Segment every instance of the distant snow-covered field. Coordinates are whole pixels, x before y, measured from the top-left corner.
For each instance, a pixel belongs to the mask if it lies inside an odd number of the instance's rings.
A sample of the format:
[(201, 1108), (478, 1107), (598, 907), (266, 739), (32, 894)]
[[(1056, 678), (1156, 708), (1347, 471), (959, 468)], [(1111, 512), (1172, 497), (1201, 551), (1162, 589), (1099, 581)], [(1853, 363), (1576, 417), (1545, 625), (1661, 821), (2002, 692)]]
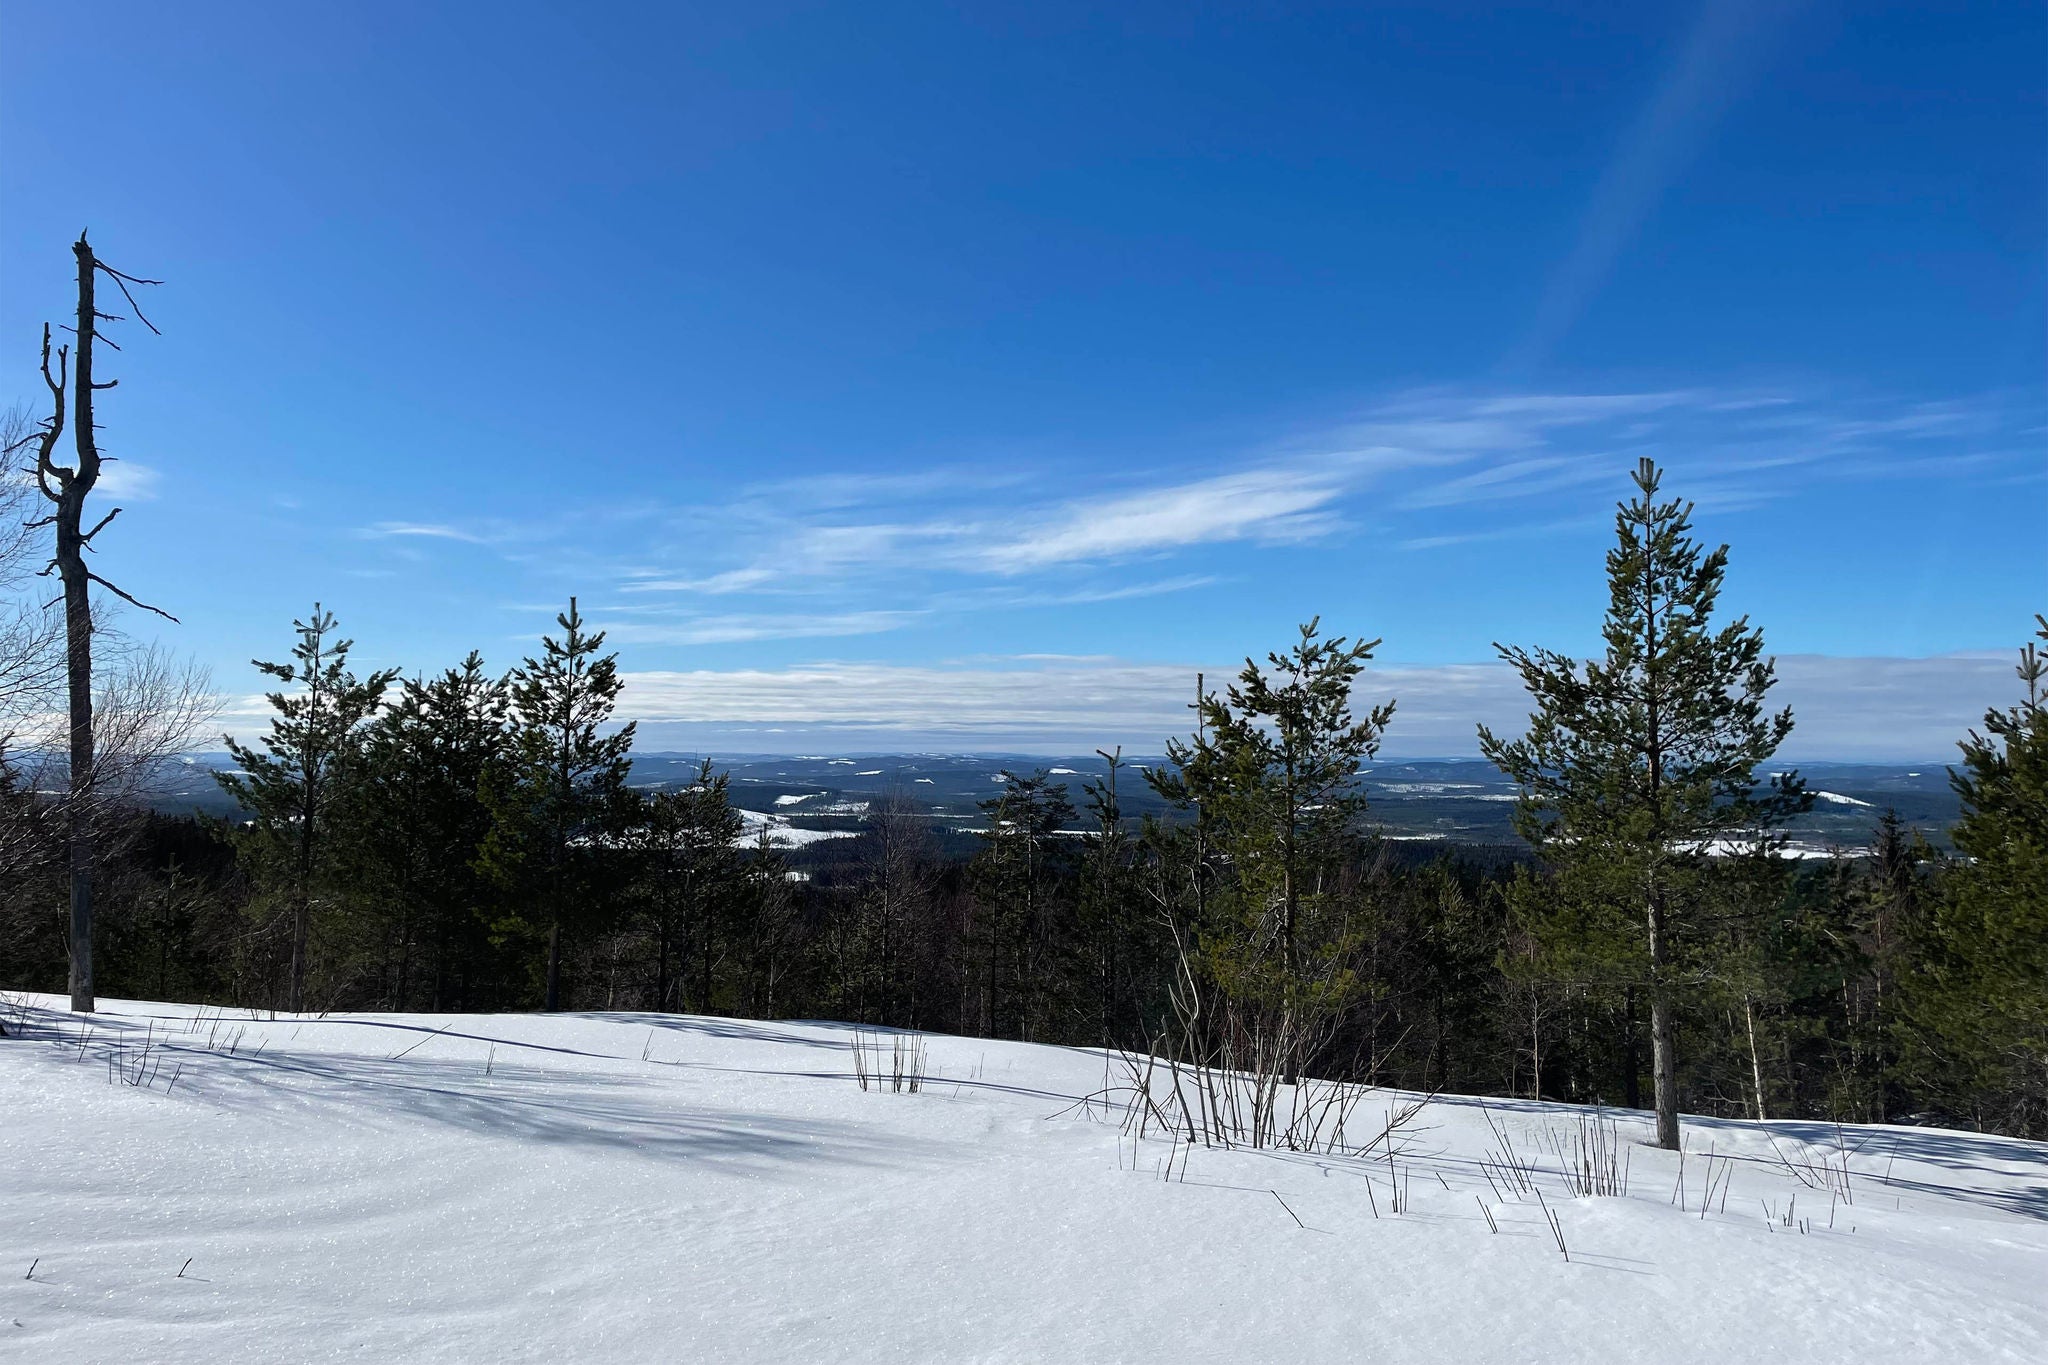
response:
[[(1075, 1108), (1112, 1070), (1098, 1052), (933, 1036), (919, 1094), (858, 1087), (850, 1027), (653, 1015), (290, 1016), (113, 1001), (88, 1022), (35, 995), (0, 1008), (0, 1360), (43, 1361), (372, 1361), (2040, 1361), (2048, 1344), (2048, 1146), (1943, 1130), (1689, 1120), (1686, 1162), (1644, 1145), (1646, 1116), (1620, 1115), (1626, 1196), (1573, 1197), (1560, 1158), (1586, 1129), (1582, 1110), (1523, 1101), (1436, 1098), (1375, 1158), (1182, 1148), (1155, 1137), (1133, 1143), (1100, 1104)], [(1398, 1095), (1363, 1100), (1360, 1123), (1399, 1106)], [(1534, 1171), (1525, 1194), (1500, 1161)]]

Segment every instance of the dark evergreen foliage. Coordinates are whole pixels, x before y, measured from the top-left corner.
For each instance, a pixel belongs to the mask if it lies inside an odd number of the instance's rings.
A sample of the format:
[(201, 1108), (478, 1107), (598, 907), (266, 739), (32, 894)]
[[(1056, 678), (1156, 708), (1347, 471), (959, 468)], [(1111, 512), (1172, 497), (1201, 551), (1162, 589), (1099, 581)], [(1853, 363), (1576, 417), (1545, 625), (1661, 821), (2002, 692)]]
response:
[(494, 816), (481, 859), (513, 897), (498, 927), (504, 936), (543, 940), (544, 1009), (560, 1008), (565, 934), (599, 926), (617, 868), (612, 845), (634, 812), (626, 784), (634, 725), (607, 731), (622, 685), (614, 655), (600, 655), (604, 633), (587, 634), (574, 597), (567, 613), (556, 618), (563, 637), (544, 636), (542, 657), (526, 659), (508, 680), (514, 729), (506, 760), (492, 771), (483, 789)]
[(1063, 787), (1041, 770), (1025, 777), (1004, 770), (999, 794), (978, 804), (989, 822), (971, 869), (977, 913), (972, 924), (970, 944), (980, 985), (982, 1031), (990, 1035), (1039, 1042), (1064, 1031), (1068, 1022), (1055, 1007), (1072, 975), (1076, 908), (1071, 879), (1072, 847), (1057, 835), (1075, 816)]
[(364, 728), (397, 670), (381, 671), (359, 681), (346, 665), (352, 641), (331, 639), (336, 620), (317, 603), (309, 619), (293, 622), (300, 637), (291, 663), (255, 661), (255, 667), (293, 689), (267, 694), (275, 715), (260, 749), (227, 738), (227, 746), (241, 771), (216, 775), (221, 785), (251, 816), (238, 832), (239, 845), (265, 884), (281, 896), (290, 936), (289, 979), (285, 1008), (305, 1009), (312, 917), (334, 905), (335, 845), (329, 835), (334, 811), (346, 800), (348, 787), (360, 776)]
[[(1983, 732), (1972, 732), (1962, 745), (1963, 765), (1951, 777), (1962, 803), (1962, 816), (1951, 835), (1960, 857), (1929, 901), (1932, 915), (1914, 921), (1918, 941), (1914, 967), (1901, 981), (1906, 1000), (1900, 1027), (1915, 1073), (1931, 1081), (1945, 1111), (1966, 1116), (1975, 1125), (2028, 1134), (2048, 1134), (2048, 661), (2032, 641), (2024, 647), (2018, 671), (2025, 694), (2017, 705), (1987, 712)], [(2037, 640), (2048, 644), (2048, 618), (2037, 617)]]

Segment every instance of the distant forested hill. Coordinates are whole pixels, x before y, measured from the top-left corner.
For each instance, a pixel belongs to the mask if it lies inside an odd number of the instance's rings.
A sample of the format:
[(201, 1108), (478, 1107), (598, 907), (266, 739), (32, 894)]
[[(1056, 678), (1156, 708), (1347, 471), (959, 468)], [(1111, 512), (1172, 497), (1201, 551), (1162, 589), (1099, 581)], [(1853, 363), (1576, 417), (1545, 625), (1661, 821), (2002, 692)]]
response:
[[(732, 772), (732, 804), (789, 828), (827, 834), (858, 829), (871, 799), (897, 792), (928, 809), (939, 829), (965, 832), (981, 826), (976, 803), (996, 793), (999, 771), (1033, 772), (1043, 767), (1065, 784), (1076, 807), (1083, 805), (1082, 784), (1104, 773), (1101, 758), (973, 754), (886, 754), (863, 756), (713, 756), (718, 767)], [(1510, 824), (1514, 789), (1493, 766), (1474, 758), (1377, 763), (1366, 776), (1371, 816), (1390, 838), (1478, 845), (1519, 845)], [(1889, 807), (1939, 845), (1959, 810), (1943, 764), (1895, 765), (1812, 763), (1797, 766), (1817, 795), (1813, 811), (1793, 823), (1794, 846), (1806, 850), (1866, 847), (1880, 813)], [(159, 809), (229, 815), (233, 808), (209, 774), (231, 763), (226, 754), (195, 755), (155, 801)], [(662, 753), (633, 756), (633, 784), (662, 788), (690, 781), (701, 756)], [(1126, 813), (1133, 818), (1166, 812), (1144, 782), (1142, 767), (1158, 759), (1137, 757), (1125, 768), (1119, 790)]]

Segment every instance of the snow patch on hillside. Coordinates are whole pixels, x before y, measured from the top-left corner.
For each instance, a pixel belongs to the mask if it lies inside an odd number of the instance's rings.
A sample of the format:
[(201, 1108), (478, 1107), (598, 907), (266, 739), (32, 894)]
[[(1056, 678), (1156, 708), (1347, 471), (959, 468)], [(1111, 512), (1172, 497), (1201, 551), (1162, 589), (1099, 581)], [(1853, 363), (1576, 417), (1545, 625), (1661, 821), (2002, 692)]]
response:
[(745, 829), (735, 842), (736, 846), (751, 847), (757, 843), (763, 828), (768, 829), (771, 845), (778, 847), (799, 847), (823, 840), (856, 837), (859, 832), (854, 830), (820, 830), (792, 827), (785, 816), (740, 809), (736, 812), (741, 818)]

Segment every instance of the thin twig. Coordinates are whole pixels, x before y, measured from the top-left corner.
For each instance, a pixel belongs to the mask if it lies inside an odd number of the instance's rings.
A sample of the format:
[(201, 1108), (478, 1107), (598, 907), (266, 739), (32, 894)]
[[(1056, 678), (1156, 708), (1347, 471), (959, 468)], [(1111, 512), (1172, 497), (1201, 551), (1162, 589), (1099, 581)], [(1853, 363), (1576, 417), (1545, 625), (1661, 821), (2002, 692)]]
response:
[(1268, 1190), (1273, 1196), (1289, 1214), (1302, 1230), (1307, 1230), (1305, 1226), (1284, 1199), (1274, 1190)]

